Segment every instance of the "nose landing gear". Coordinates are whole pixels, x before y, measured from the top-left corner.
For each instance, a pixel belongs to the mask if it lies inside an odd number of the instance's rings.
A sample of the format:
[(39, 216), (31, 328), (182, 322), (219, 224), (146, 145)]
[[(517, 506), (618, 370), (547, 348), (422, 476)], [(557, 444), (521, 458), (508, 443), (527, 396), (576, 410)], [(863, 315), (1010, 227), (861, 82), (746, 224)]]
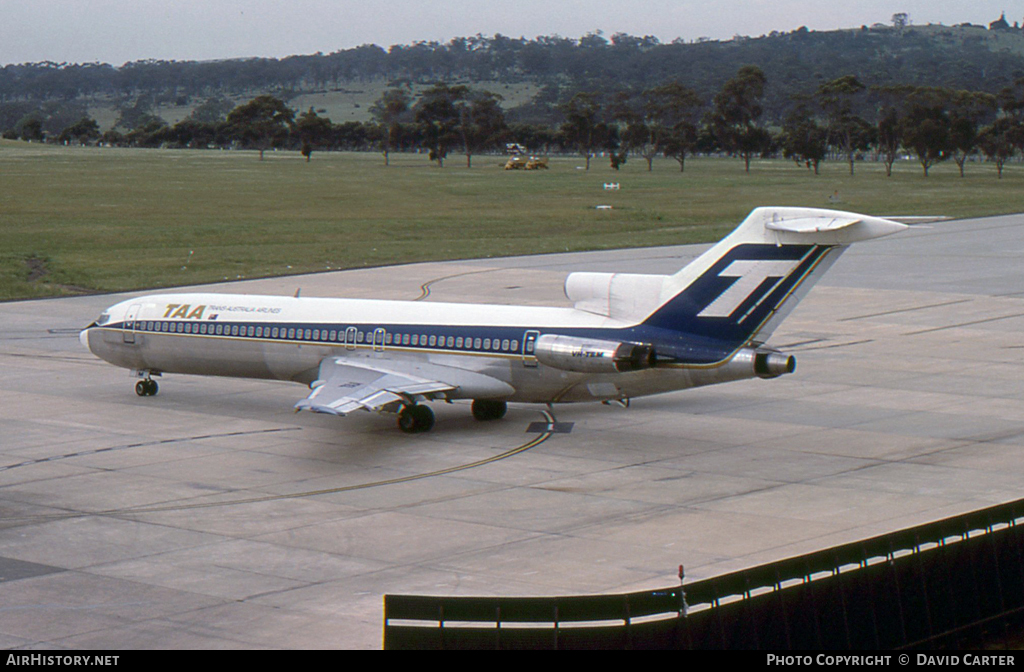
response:
[(154, 396), (158, 393), (159, 389), (157, 382), (153, 380), (153, 376), (159, 376), (161, 373), (145, 370), (133, 371), (133, 373), (141, 378), (135, 385), (136, 394), (141, 397)]

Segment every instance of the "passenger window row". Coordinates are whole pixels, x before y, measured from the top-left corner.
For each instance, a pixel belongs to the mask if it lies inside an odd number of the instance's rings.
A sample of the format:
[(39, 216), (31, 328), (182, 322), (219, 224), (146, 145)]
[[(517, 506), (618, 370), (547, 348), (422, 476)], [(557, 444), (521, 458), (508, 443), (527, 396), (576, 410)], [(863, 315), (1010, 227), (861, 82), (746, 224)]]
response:
[[(274, 339), (355, 344), (373, 342), (373, 332), (350, 328), (346, 330), (284, 327), (205, 322), (173, 321), (138, 321), (138, 327), (144, 331), (160, 333), (177, 333)], [(447, 349), (507, 352), (517, 352), (519, 348), (518, 339), (471, 337), (386, 331), (383, 345), (441, 348)]]

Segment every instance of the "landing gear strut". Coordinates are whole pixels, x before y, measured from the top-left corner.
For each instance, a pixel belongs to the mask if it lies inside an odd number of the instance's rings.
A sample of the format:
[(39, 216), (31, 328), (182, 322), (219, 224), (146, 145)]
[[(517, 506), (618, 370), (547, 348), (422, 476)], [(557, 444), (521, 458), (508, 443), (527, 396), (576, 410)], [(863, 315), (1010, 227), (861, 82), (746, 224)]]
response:
[(149, 396), (155, 396), (159, 390), (158, 383), (151, 378), (146, 378), (137, 382), (135, 388), (137, 395), (142, 397)]
[(417, 433), (429, 431), (434, 425), (435, 419), (433, 411), (427, 406), (418, 404), (405, 406), (399, 411), (397, 422), (398, 426), (404, 433)]
[(507, 411), (507, 403), (504, 401), (480, 399), (472, 402), (471, 410), (474, 418), (480, 421), (498, 420), (504, 417)]

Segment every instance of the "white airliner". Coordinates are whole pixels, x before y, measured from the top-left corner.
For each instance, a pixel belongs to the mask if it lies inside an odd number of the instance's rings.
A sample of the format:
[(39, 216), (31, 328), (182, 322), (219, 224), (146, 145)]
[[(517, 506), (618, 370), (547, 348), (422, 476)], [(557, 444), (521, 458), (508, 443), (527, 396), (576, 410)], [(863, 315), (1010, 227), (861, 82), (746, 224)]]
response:
[(286, 380), (307, 384), (312, 390), (295, 408), (340, 415), (359, 410), (396, 413), (399, 427), (406, 432), (428, 431), (435, 422), (427, 401), (471, 399), (473, 416), (483, 421), (503, 417), (507, 402), (549, 403), (595, 401), (626, 403), (635, 397), (754, 377), (771, 378), (795, 371), (795, 358), (764, 345), (775, 328), (849, 244), (888, 235), (908, 228), (898, 221), (839, 211), (807, 208), (758, 208), (732, 233), (674, 275), (571, 273), (564, 286), (573, 308), (192, 293), (148, 295), (114, 304), (81, 333), (81, 341), (98, 357), (139, 374), (136, 392), (143, 397), (157, 394), (156, 375), (178, 373)]

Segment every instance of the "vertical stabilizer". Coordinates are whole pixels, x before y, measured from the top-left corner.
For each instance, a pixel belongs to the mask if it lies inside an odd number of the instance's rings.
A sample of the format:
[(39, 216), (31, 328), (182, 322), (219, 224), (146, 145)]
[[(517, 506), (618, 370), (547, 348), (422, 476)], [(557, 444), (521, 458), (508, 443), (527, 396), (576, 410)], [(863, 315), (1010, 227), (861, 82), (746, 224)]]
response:
[(892, 221), (853, 213), (823, 209), (762, 207), (755, 210), (728, 236), (663, 283), (660, 304), (643, 322), (647, 325), (716, 340), (731, 347), (763, 343), (775, 328), (847, 247), (851, 243), (877, 238), (904, 230), (908, 226)]

